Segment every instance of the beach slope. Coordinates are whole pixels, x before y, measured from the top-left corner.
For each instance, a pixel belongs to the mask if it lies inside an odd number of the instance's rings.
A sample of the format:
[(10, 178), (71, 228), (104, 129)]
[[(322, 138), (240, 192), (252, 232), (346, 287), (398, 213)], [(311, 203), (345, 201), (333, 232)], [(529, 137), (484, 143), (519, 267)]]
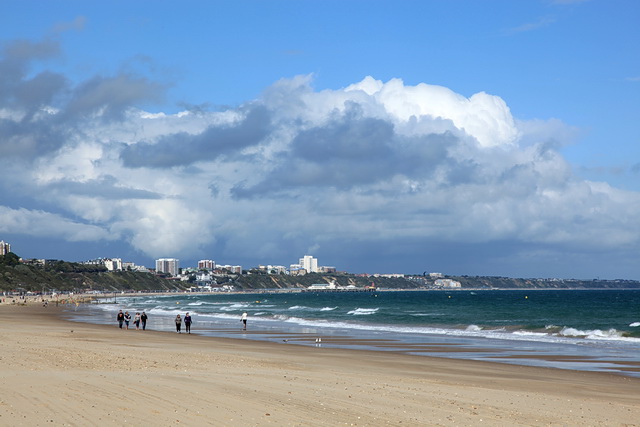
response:
[(75, 323), (62, 319), (60, 308), (1, 304), (0, 309), (1, 334), (0, 373), (0, 425), (15, 426), (63, 425), (96, 426), (123, 424), (244, 426), (405, 425), (447, 425), (546, 426), (550, 425), (631, 426), (640, 424), (640, 379), (615, 375), (403, 355), (390, 352), (376, 352), (321, 348), (233, 339), (222, 339), (164, 332), (125, 330), (112, 326)]

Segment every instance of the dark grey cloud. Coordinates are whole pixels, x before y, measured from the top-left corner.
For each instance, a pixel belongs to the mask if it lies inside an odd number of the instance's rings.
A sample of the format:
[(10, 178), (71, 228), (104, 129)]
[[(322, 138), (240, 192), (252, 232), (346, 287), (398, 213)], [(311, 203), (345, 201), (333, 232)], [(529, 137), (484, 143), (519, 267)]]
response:
[(272, 176), (273, 180), (285, 186), (329, 186), (341, 188), (348, 188), (355, 185), (375, 182), (394, 173), (393, 163), (398, 160), (393, 147), (395, 136), (392, 124), (375, 118), (356, 118), (348, 116), (343, 119), (334, 121), (323, 127), (317, 127), (300, 133), (292, 142), (291, 151), (283, 166), (276, 172), (279, 176)]
[(128, 109), (140, 102), (156, 102), (161, 100), (165, 90), (163, 86), (144, 77), (140, 77), (129, 74), (122, 74), (112, 77), (96, 76), (78, 86), (73, 92), (64, 112), (64, 118), (85, 118), (97, 113), (104, 119), (111, 120), (120, 120)]
[(58, 56), (61, 52), (58, 44), (54, 39), (35, 42), (20, 40), (6, 43), (0, 52), (0, 107), (6, 110), (0, 117), (0, 157), (31, 159), (47, 155), (66, 144), (72, 144), (75, 136), (82, 135), (82, 130), (87, 120), (121, 120), (128, 109), (139, 103), (160, 100), (165, 88), (161, 85), (129, 73), (123, 73), (112, 77), (96, 76), (74, 87), (64, 75), (45, 69), (38, 71), (38, 67), (43, 68), (41, 62)]
[(292, 142), (292, 155), (301, 159), (321, 163), (329, 163), (341, 160), (364, 162), (385, 158), (392, 154), (391, 142), (395, 138), (393, 124), (379, 119), (359, 116), (348, 112), (344, 117), (338, 119), (323, 127), (317, 127), (300, 133)]
[(118, 181), (115, 177), (106, 175), (100, 178), (83, 182), (64, 180), (50, 184), (46, 187), (46, 191), (73, 196), (84, 196), (92, 198), (107, 200), (140, 199), (146, 200), (162, 199), (163, 195), (151, 191), (118, 185)]
[(260, 182), (251, 186), (243, 182), (232, 188), (232, 195), (237, 198), (248, 198), (275, 194), (306, 187), (323, 188), (327, 187), (345, 191), (358, 186), (367, 186), (387, 180), (396, 175), (425, 178), (432, 174), (437, 165), (446, 164), (451, 173), (451, 180), (469, 180), (473, 165), (459, 162), (449, 156), (449, 150), (459, 144), (460, 140), (450, 133), (409, 136), (398, 135), (391, 122), (376, 118), (360, 116), (358, 108), (352, 107), (341, 116), (337, 115), (326, 124), (299, 132), (291, 143), (290, 150), (278, 157), (279, 165)]
[(18, 41), (7, 43), (0, 52), (0, 107), (14, 110), (17, 115), (21, 115), (23, 121), (30, 121), (35, 113), (45, 106), (50, 105), (56, 95), (60, 93), (66, 86), (66, 79), (62, 75), (49, 71), (42, 71), (30, 78), (30, 72), (36, 61), (52, 58), (59, 54), (59, 47), (56, 42), (48, 40), (42, 42)]
[(185, 166), (200, 161), (213, 160), (222, 156), (237, 154), (245, 148), (259, 144), (270, 132), (270, 114), (267, 109), (259, 105), (247, 107), (243, 121), (234, 124), (210, 126), (200, 134), (191, 134), (184, 132), (163, 136), (158, 141), (151, 143), (139, 143), (127, 146), (122, 150), (121, 158), (125, 167), (136, 168), (144, 167), (155, 168), (170, 168), (176, 166)]
[(35, 42), (24, 40), (15, 40), (4, 44), (0, 52), (0, 105), (6, 106), (6, 102), (11, 100), (28, 74), (34, 61), (50, 59), (60, 54), (60, 50), (59, 45), (56, 41), (50, 40)]
[(474, 161), (470, 160), (457, 160), (449, 158), (446, 166), (446, 183), (450, 186), (455, 186), (467, 184), (481, 184), (484, 179), (482, 167)]
[[(52, 121), (50, 115), (42, 113), (42, 108), (51, 104), (54, 100), (66, 87), (66, 79), (62, 75), (48, 71), (43, 71), (30, 78), (29, 73), (33, 65), (37, 61), (51, 58), (59, 54), (59, 47), (56, 42), (49, 40), (34, 42), (20, 40), (5, 44), (0, 52), (0, 107), (12, 112), (8, 116), (0, 117), (0, 158), (19, 157), (31, 157), (47, 153), (58, 148), (64, 140), (63, 135), (56, 129), (52, 129)], [(35, 117), (38, 113), (42, 117)]]
[(15, 96), (18, 106), (23, 108), (29, 113), (29, 118), (31, 118), (36, 109), (53, 104), (56, 97), (63, 91), (67, 84), (66, 78), (60, 74), (47, 71), (45, 71), (38, 74), (30, 80), (27, 80), (16, 86), (15, 91)]
[(12, 120), (0, 119), (0, 159), (16, 158), (31, 159), (46, 155), (58, 149), (67, 142), (68, 132), (61, 128), (52, 124), (50, 120), (24, 121), (16, 122)]

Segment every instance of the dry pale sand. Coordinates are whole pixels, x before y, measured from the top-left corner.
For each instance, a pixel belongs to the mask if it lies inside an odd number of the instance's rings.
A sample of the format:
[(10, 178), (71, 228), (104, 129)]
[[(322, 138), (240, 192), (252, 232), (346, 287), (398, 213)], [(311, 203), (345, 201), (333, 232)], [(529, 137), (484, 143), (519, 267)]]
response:
[(403, 355), (394, 353), (341, 350), (230, 339), (218, 339), (164, 332), (121, 330), (114, 326), (82, 324), (64, 321), (55, 307), (0, 305), (1, 336), (0, 371), (0, 426), (74, 425), (79, 426), (137, 424), (155, 426), (173, 425), (256, 426), (418, 425), (599, 426), (640, 425), (640, 379), (609, 374), (549, 369)]

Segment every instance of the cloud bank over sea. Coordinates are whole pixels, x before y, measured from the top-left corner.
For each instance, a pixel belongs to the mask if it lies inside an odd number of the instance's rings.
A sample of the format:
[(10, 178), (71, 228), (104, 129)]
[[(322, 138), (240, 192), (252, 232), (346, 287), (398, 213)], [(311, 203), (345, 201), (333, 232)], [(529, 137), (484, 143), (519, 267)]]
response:
[(580, 130), (551, 117), (525, 121), (514, 117), (504, 99), (484, 91), (466, 97), (449, 88), (428, 84), (406, 85), (399, 77), (384, 82), (370, 75), (344, 88), (314, 90), (312, 74), (277, 80), (258, 97), (237, 106), (212, 109), (190, 107), (178, 112), (153, 111), (148, 105), (160, 105), (168, 86), (126, 71), (112, 75), (96, 75), (80, 82), (47, 67), (48, 62), (63, 54), (56, 41), (16, 41), (6, 44), (0, 55), (0, 208), (0, 234), (14, 236), (33, 236), (69, 242), (107, 242), (151, 258), (173, 256), (183, 259), (216, 258), (248, 262), (291, 263), (311, 249), (324, 263), (352, 270), (408, 270), (421, 273), (423, 265), (455, 266), (455, 256), (475, 261), (476, 272), (495, 271), (502, 265), (539, 272), (570, 259), (604, 263), (640, 250), (640, 194), (580, 179), (562, 155), (562, 148), (578, 141)]

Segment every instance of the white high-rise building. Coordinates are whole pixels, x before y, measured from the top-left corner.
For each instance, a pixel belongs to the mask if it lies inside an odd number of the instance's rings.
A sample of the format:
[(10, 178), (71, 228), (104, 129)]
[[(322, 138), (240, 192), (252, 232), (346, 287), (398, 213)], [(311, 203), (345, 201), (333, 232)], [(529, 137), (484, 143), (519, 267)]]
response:
[(114, 258), (110, 259), (104, 259), (103, 261), (106, 268), (110, 271), (119, 271), (123, 270), (123, 264), (121, 259), (119, 258)]
[(5, 242), (3, 241), (4, 240), (0, 241), (0, 255), (6, 255), (11, 252), (11, 246), (10, 244)]
[(307, 271), (307, 273), (314, 273), (318, 272), (318, 260), (312, 256), (308, 255), (305, 255), (304, 257), (300, 259), (299, 264), (301, 267)]
[(163, 258), (156, 260), (156, 273), (166, 273), (174, 277), (178, 275), (179, 271), (179, 260), (172, 258)]

